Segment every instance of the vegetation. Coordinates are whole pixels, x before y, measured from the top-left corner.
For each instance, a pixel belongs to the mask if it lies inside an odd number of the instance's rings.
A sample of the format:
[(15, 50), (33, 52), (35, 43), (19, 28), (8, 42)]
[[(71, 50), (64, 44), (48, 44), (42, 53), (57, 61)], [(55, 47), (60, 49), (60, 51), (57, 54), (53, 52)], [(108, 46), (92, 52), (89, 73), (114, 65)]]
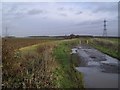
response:
[(2, 40), (0, 36), (0, 69), (2, 65), (2, 56), (1, 58), (2, 54)]
[[(38, 78), (45, 78), (41, 76), (40, 75), (41, 69), (39, 68), (43, 67), (42, 64), (44, 65), (45, 55), (46, 55), (45, 52), (47, 49), (47, 53), (50, 53), (49, 49), (44, 44), (43, 47), (44, 49), (40, 51), (38, 50), (34, 51), (34, 48), (31, 52), (29, 51), (23, 54), (22, 50), (21, 50), (18, 48), (23, 47), (36, 44), (37, 43), (41, 44), (50, 41), (48, 40), (41, 40), (23, 39), (11, 39), (13, 40), (6, 38), (8, 39), (3, 39), (2, 49), (3, 49), (2, 55), (3, 65), (3, 82), (3, 87), (6, 88), (37, 88), (44, 86), (44, 85), (43, 81)], [(42, 53), (38, 53), (38, 51), (40, 52)], [(31, 47), (28, 48), (31, 49)], [(36, 47), (37, 48), (39, 49), (40, 48)], [(24, 51), (27, 49), (23, 50)], [(49, 59), (51, 59), (50, 57)], [(41, 83), (42, 81), (42, 85)]]
[(119, 42), (118, 44), (119, 39), (117, 38), (93, 38), (95, 39), (91, 39), (91, 41), (90, 45), (91, 45), (97, 49), (103, 52), (104, 53), (105, 53), (113, 57), (120, 59), (119, 50)]
[(65, 88), (76, 87), (83, 88), (82, 83), (82, 78), (81, 73), (79, 73), (74, 69), (77, 61), (77, 59), (75, 55), (73, 55), (73, 59), (76, 59), (73, 61), (70, 54), (71, 50), (70, 52), (71, 47), (77, 44), (78, 42), (78, 40), (58, 40), (60, 41), (52, 40), (43, 40), (39, 39), (39, 40), (26, 39), (22, 39), (12, 38), (12, 40), (8, 39), (3, 39), (3, 45), (2, 43), (3, 49), (2, 55), (3, 65), (3, 79), (2, 84), (3, 82), (3, 88), (56, 88), (56, 87), (60, 88), (64, 87)]
[(59, 66), (55, 71), (55, 75), (58, 76), (56, 81), (54, 82), (58, 85), (57, 86), (64, 88), (83, 88), (82, 77), (81, 73), (79, 73), (79, 72), (75, 70), (75, 66), (78, 66), (79, 63), (75, 63), (79, 61), (78, 58), (77, 59), (75, 55), (70, 55), (71, 50), (70, 52), (71, 47), (73, 47), (73, 46), (78, 44), (79, 43), (78, 40), (71, 40), (73, 41), (68, 41), (60, 43), (56, 48), (55, 47), (54, 54), (56, 59), (59, 64)]
[(47, 39), (43, 39), (31, 38), (2, 38), (2, 41), (3, 45), (2, 43), (3, 47), (5, 44), (9, 47), (13, 47), (14, 50), (17, 49), (28, 46), (33, 45), (40, 43), (52, 41), (52, 40)]
[(108, 39), (100, 38), (91, 38), (88, 37), (84, 38), (80, 38), (81, 40), (80, 42), (79, 39), (68, 39), (62, 40), (46, 39), (18, 38), (4, 38), (2, 42), (2, 59), (3, 64), (2, 71), (3, 71), (2, 76), (3, 77), (2, 82), (3, 88), (79, 88), (83, 89), (84, 88), (82, 80), (82, 75), (80, 72), (76, 71), (75, 67), (79, 66), (80, 60), (79, 62), (79, 57), (75, 54), (71, 54), (71, 49), (75, 46), (76, 46), (80, 43), (84, 44), (83, 45), (87, 43), (92, 46), (101, 51), (119, 59), (120, 59), (119, 55), (118, 54), (118, 39), (112, 39), (106, 38)]

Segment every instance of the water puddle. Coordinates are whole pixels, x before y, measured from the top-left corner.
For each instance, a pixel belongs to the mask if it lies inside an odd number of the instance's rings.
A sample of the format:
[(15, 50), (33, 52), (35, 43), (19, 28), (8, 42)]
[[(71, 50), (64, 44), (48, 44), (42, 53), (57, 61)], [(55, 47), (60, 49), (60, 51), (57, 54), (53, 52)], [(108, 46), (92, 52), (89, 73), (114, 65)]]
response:
[(107, 55), (93, 48), (87, 48), (87, 45), (86, 47), (80, 46), (81, 47), (74, 48), (72, 49), (72, 53), (77, 53), (80, 57), (81, 63), (79, 67), (76, 67), (77, 70), (81, 72), (84, 76), (84, 80), (85, 88), (118, 88), (118, 70), (119, 72), (118, 67), (118, 60)]

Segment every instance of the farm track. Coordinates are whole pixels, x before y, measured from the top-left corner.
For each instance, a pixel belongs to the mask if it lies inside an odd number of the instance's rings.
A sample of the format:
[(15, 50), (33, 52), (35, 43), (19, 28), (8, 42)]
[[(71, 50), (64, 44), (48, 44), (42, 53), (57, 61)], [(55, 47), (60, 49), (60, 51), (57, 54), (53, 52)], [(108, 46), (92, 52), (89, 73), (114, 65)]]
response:
[(118, 61), (120, 61), (107, 55), (102, 53), (99, 51), (93, 48), (89, 47), (89, 45), (82, 45), (82, 46), (80, 45), (77, 49), (77, 53), (80, 57), (81, 62), (79, 67), (76, 67), (77, 70), (83, 73), (84, 77), (84, 80), (85, 88), (118, 88), (118, 72), (119, 74)]

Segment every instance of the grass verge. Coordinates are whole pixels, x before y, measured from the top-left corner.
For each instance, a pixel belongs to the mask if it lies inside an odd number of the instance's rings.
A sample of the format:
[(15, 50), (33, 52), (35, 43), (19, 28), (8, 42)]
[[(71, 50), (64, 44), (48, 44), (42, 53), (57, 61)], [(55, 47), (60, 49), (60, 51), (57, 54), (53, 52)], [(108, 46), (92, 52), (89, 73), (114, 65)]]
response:
[(120, 60), (119, 50), (117, 49), (119, 49), (118, 46), (119, 46), (117, 42), (114, 42), (111, 40), (112, 41), (108, 40), (110, 41), (103, 39), (93, 39), (90, 44), (91, 46), (99, 50), (104, 53), (109, 55)]
[(79, 72), (75, 70), (75, 66), (77, 66), (78, 58), (76, 58), (76, 55), (70, 55), (71, 50), (71, 46), (72, 48), (73, 46), (78, 44), (80, 42), (77, 40), (72, 40), (70, 41), (66, 41), (59, 44), (57, 46), (54, 50), (54, 54), (55, 58), (57, 61), (59, 66), (58, 67), (54, 72), (54, 74), (57, 78), (55, 81), (56, 85), (61, 88), (79, 88), (83, 89), (82, 76), (83, 75)]

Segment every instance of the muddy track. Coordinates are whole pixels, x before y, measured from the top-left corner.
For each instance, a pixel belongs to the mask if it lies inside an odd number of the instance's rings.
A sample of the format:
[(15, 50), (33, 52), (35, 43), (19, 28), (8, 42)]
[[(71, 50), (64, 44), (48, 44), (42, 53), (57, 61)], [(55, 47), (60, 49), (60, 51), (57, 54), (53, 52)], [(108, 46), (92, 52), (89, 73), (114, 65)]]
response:
[(83, 73), (84, 77), (84, 82), (85, 88), (118, 88), (118, 75), (119, 71), (118, 66), (118, 60), (107, 55), (93, 48), (88, 45), (80, 45), (73, 49), (74, 50), (75, 50), (78, 55), (79, 55), (80, 59), (81, 62), (79, 67), (76, 67), (77, 70)]

